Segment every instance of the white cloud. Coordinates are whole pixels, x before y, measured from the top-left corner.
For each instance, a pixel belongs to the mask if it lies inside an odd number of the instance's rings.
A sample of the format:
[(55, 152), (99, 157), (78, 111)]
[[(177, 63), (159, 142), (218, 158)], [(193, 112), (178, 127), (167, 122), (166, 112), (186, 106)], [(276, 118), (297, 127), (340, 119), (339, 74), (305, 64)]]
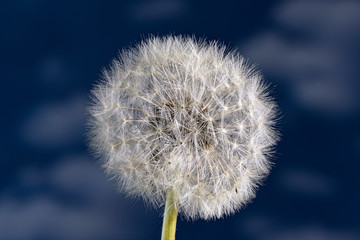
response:
[(265, 240), (354, 240), (359, 239), (359, 235), (350, 231), (329, 229), (320, 226), (314, 225), (315, 226), (310, 225), (302, 228), (295, 229), (281, 230), (270, 235), (262, 237), (258, 239)]
[(298, 0), (294, 1), (290, 1), (286, 4), (280, 5), (274, 12), (274, 18), (283, 25), (301, 30), (310, 32), (318, 37), (327, 37), (326, 41), (330, 41), (337, 40), (335, 38), (343, 37), (347, 38), (355, 35), (359, 36), (359, 32), (354, 30), (360, 28), (360, 2), (352, 0), (337, 1), (335, 0), (323, 0), (303, 1)]
[(31, 240), (34, 239), (75, 239), (80, 240), (103, 239), (116, 239), (116, 234), (123, 236), (129, 234), (126, 228), (117, 231), (113, 231), (122, 227), (122, 222), (119, 222), (117, 227), (113, 226), (116, 223), (100, 212), (89, 211), (89, 209), (78, 209), (74, 208), (70, 209), (59, 204), (51, 200), (44, 198), (37, 198), (27, 202), (17, 201), (13, 199), (1, 199), (0, 206), (0, 239), (10, 239), (14, 240), (27, 239)]
[(315, 173), (308, 170), (288, 169), (287, 171), (280, 176), (279, 182), (279, 186), (287, 191), (304, 196), (319, 197), (328, 197), (326, 198), (333, 197), (337, 193), (338, 187), (338, 183), (331, 178), (325, 176), (318, 173)]
[(360, 236), (358, 232), (352, 230), (340, 228), (336, 229), (327, 227), (320, 224), (305, 223), (296, 223), (296, 227), (290, 226), (291, 222), (287, 219), (286, 222), (280, 222), (277, 217), (273, 217), (257, 215), (249, 216), (245, 221), (240, 224), (239, 235), (243, 236), (247, 236), (251, 239), (268, 240), (352, 240), (359, 239)]
[(145, 1), (137, 3), (130, 7), (131, 14), (130, 15), (133, 19), (140, 22), (149, 21), (153, 21), (176, 18), (183, 15), (186, 9), (185, 2), (177, 0), (157, 0), (155, 1)]
[[(49, 169), (38, 169), (33, 167), (20, 172), (18, 176), (18, 185), (13, 187), (29, 194), (25, 196), (17, 196), (4, 190), (0, 194), (0, 239), (7, 239), (18, 240), (27, 239), (31, 240), (42, 239), (60, 240), (71, 239), (81, 240), (114, 239), (146, 239), (146, 234), (159, 227), (154, 219), (161, 221), (157, 214), (144, 214), (145, 210), (130, 204), (121, 194), (117, 194), (100, 169), (84, 156), (76, 155), (59, 160), (58, 164)], [(52, 191), (42, 191), (45, 185)], [(77, 203), (71, 203), (71, 199), (76, 199)], [(141, 225), (141, 231), (138, 230)]]
[(25, 142), (33, 146), (44, 148), (52, 148), (72, 144), (78, 142), (81, 138), (83, 133), (85, 120), (85, 98), (81, 96), (76, 96), (64, 103), (45, 104), (35, 109), (27, 119), (26, 118), (21, 129), (23, 138)]
[(102, 172), (102, 169), (93, 162), (88, 160), (85, 156), (73, 156), (57, 161), (60, 163), (47, 173), (47, 178), (53, 189), (58, 189), (61, 191), (69, 192), (76, 196), (87, 199), (94, 204), (103, 204), (108, 205), (110, 201), (115, 201), (115, 191), (112, 183), (110, 183)]
[[(359, 87), (358, 60), (354, 54), (360, 40), (360, 3), (355, 1), (287, 1), (275, 8), (273, 18), (278, 26), (277, 28), (269, 28), (252, 39), (245, 45), (244, 51), (253, 61), (258, 63), (265, 73), (272, 76), (274, 80), (289, 87), (293, 99), (303, 106), (311, 109), (333, 114), (344, 114), (353, 112), (360, 107), (360, 100), (358, 92)], [(287, 81), (286, 83), (279, 81)]]

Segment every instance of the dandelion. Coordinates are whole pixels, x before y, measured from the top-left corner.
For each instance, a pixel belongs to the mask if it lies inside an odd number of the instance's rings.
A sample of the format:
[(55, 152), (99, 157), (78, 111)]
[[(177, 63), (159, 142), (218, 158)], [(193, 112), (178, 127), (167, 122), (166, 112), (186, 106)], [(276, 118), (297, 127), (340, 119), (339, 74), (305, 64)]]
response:
[(119, 60), (114, 60), (110, 68), (103, 73), (103, 79), (92, 92), (93, 104), (90, 109), (91, 119), (91, 145), (96, 152), (102, 156), (104, 167), (107, 173), (116, 178), (121, 189), (134, 196), (140, 196), (155, 207), (162, 207), (166, 201), (162, 239), (174, 237), (177, 213), (181, 213), (186, 219), (213, 219), (234, 213), (255, 197), (255, 190), (269, 172), (271, 164), (268, 159), (277, 140), (277, 135), (274, 127), (277, 107), (269, 96), (261, 75), (238, 54), (234, 52), (226, 52), (226, 48), (214, 42), (199, 41), (192, 37), (168, 36), (163, 38), (151, 37), (134, 48), (121, 52)]

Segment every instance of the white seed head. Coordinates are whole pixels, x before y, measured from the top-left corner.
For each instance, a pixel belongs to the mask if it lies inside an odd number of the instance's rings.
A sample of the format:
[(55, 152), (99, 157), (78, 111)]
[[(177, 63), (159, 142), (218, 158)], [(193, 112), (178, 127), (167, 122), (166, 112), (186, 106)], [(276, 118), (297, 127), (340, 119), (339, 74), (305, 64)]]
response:
[(166, 191), (173, 190), (176, 207), (188, 219), (201, 218), (205, 219), (218, 218), (234, 212), (242, 207), (254, 197), (256, 188), (268, 173), (271, 164), (268, 158), (277, 140), (275, 128), (276, 106), (267, 93), (260, 74), (247, 64), (241, 56), (233, 52), (226, 53), (225, 48), (214, 42), (199, 41), (190, 37), (167, 36), (162, 38), (152, 37), (144, 41), (136, 47), (121, 53), (119, 60), (113, 61), (111, 68), (103, 72), (103, 81), (95, 87), (92, 93), (93, 101), (90, 111), (91, 116), (90, 127), (91, 145), (96, 152), (102, 155), (103, 164), (107, 172), (118, 180), (120, 187), (130, 194), (142, 197), (156, 207), (162, 206), (165, 202)]

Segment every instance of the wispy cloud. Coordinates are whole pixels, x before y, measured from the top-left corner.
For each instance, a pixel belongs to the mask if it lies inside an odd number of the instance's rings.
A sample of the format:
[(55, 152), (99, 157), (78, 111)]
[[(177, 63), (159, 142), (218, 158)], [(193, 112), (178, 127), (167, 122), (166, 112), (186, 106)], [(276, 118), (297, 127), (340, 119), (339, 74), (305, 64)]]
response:
[(337, 192), (339, 184), (333, 179), (318, 173), (307, 170), (293, 169), (287, 169), (287, 171), (282, 174), (279, 179), (279, 186), (290, 193), (297, 194), (307, 197), (333, 197)]
[(79, 142), (83, 134), (85, 119), (85, 97), (80, 96), (75, 96), (64, 103), (47, 103), (38, 107), (32, 111), (28, 118), (24, 122), (20, 130), (23, 137), (23, 141), (31, 146), (42, 148), (51, 148), (62, 147), (65, 145), (73, 144)]
[(184, 1), (174, 0), (158, 0), (154, 1), (144, 1), (137, 3), (135, 3), (129, 7), (129, 16), (134, 20), (139, 22), (150, 21), (155, 21), (176, 18), (183, 15), (186, 11), (186, 4)]
[[(47, 170), (43, 169), (32, 168), (19, 172), (16, 186), (12, 187), (11, 192), (5, 190), (0, 193), (0, 239), (10, 239), (14, 240), (29, 239), (62, 239), (92, 240), (101, 239), (146, 239), (146, 234), (150, 229), (159, 227), (152, 217), (158, 218), (158, 215), (144, 214), (144, 209), (138, 209), (134, 206), (129, 207), (129, 203), (112, 189), (112, 185), (93, 162), (88, 160), (86, 156), (74, 155), (59, 160), (57, 164)], [(142, 231), (137, 230), (138, 226), (142, 226)], [(154, 225), (148, 224), (153, 221)]]
[(241, 236), (246, 236), (250, 239), (269, 240), (352, 240), (359, 239), (359, 232), (354, 231), (350, 229), (344, 228), (336, 228), (336, 229), (326, 226), (322, 224), (310, 223), (296, 223), (291, 226), (291, 222), (287, 221), (286, 222), (282, 222), (275, 217), (256, 215), (247, 218), (245, 222), (242, 223), (239, 229)]
[(358, 69), (359, 56), (353, 53), (358, 50), (358, 43), (360, 39), (360, 3), (356, 1), (318, 1), (287, 1), (275, 8), (271, 20), (276, 23), (274, 27), (269, 27), (255, 37), (249, 40), (244, 49), (245, 53), (261, 66), (266, 74), (279, 83), (289, 87), (293, 100), (307, 108), (333, 114), (344, 114), (353, 112), (360, 108), (360, 100), (358, 92), (360, 85), (358, 80), (360, 76)]

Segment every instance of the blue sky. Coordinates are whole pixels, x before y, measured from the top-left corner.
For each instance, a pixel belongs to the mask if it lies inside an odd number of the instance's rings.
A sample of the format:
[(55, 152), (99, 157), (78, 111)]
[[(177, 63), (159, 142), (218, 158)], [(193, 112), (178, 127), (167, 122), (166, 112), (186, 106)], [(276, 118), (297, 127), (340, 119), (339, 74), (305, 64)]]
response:
[(24, 1), (1, 1), (0, 6), (0, 69), (2, 83), (0, 157), (0, 238), (12, 240), (29, 239), (59, 240), (68, 239), (160, 239), (162, 209), (152, 209), (140, 199), (130, 198), (116, 189), (115, 184), (104, 175), (98, 161), (90, 153), (86, 144), (86, 108), (89, 103), (89, 93), (102, 71), (121, 50), (138, 42), (148, 35), (187, 34), (219, 41), (240, 52), (260, 69), (272, 89), (272, 94), (280, 106), (281, 116), (278, 128), (283, 136), (273, 160), (275, 167), (251, 204), (236, 214), (217, 221), (205, 221), (187, 222), (179, 215), (176, 239), (212, 239), (229, 238), (234, 239), (351, 240), (360, 238), (359, 204), (360, 114), (360, 1), (295, 1), (192, 1), (168, 0), (146, 1)]

